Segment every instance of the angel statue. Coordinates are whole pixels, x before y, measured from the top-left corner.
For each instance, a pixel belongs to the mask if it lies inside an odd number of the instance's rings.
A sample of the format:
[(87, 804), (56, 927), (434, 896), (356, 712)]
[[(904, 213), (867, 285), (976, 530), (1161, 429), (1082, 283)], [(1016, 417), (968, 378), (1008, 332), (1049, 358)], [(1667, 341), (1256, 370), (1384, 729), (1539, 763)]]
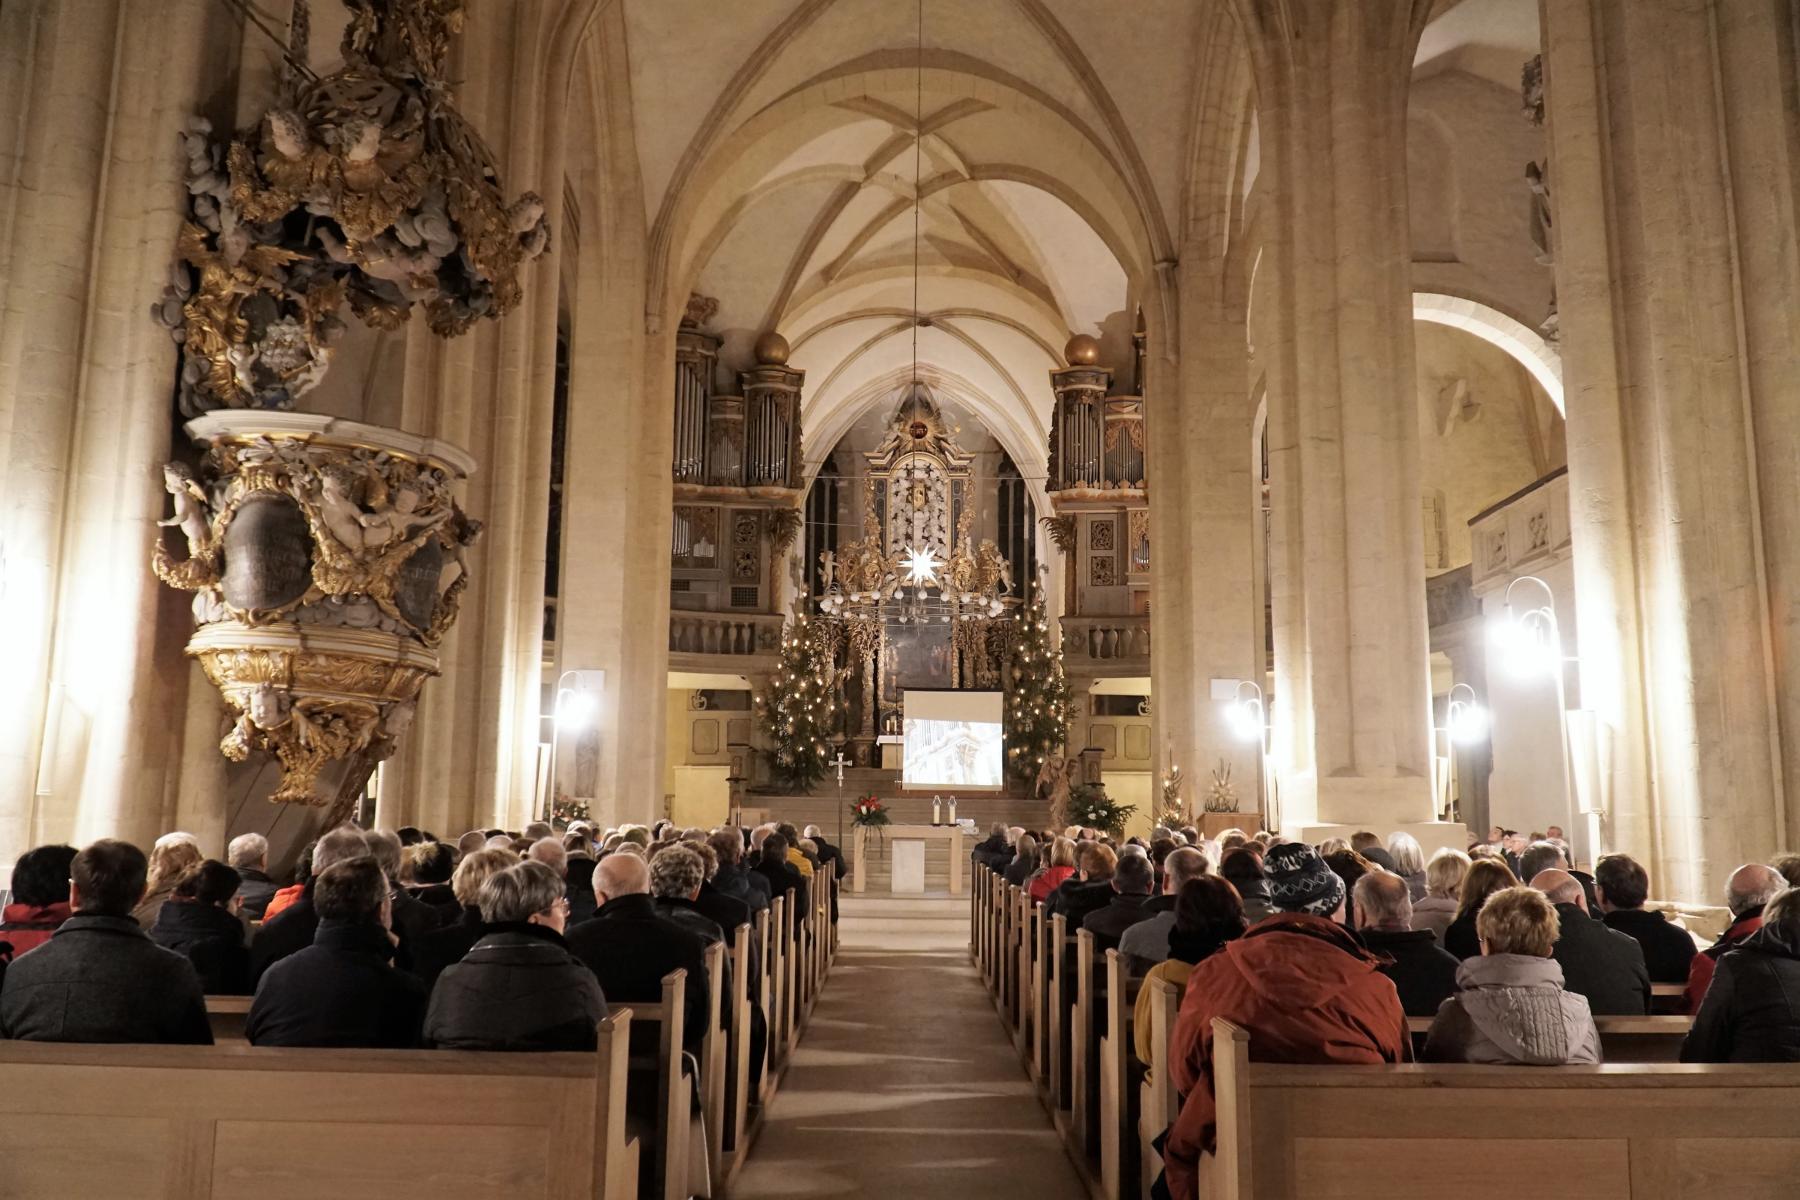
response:
[(179, 461), (164, 464), (163, 473), (166, 489), (173, 498), (174, 511), (172, 516), (157, 523), (159, 528), (179, 526), (187, 541), (190, 558), (198, 558), (210, 549), (211, 533), (207, 510), (207, 499), (204, 491), (196, 480), (190, 467)]
[(822, 550), (819, 556), (821, 571), (821, 591), (825, 592), (830, 590), (834, 583), (836, 568), (835, 555), (831, 549)]

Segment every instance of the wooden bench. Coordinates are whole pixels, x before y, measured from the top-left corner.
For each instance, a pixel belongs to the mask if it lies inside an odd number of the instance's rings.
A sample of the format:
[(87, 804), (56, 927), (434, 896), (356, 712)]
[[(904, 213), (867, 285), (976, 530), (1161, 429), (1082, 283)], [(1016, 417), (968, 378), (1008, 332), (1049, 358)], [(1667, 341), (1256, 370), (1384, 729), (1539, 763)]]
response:
[[(1603, 1061), (1629, 1063), (1678, 1062), (1682, 1041), (1692, 1026), (1692, 1017), (1673, 1015), (1647, 1016), (1600, 1016), (1593, 1018), (1600, 1037)], [(1421, 1051), (1433, 1021), (1432, 1017), (1409, 1017), (1407, 1021), (1416, 1053)]]
[(1218, 1113), (1217, 1156), (1203, 1163), (1212, 1200), (1341, 1200), (1377, 1196), (1385, 1200), (1433, 1200), (1452, 1193), (1460, 1200), (1514, 1200), (1537, 1179), (1550, 1194), (1628, 1200), (1788, 1200), (1800, 1176), (1800, 1139), (1791, 1114), (1800, 1103), (1800, 1069), (1792, 1065), (1611, 1064), (1595, 1067), (1496, 1067), (1457, 1065), (1295, 1066), (1251, 1062), (1249, 1034), (1225, 1021), (1214, 1021), (1214, 1082)]
[(323, 1195), (418, 1194), (449, 1200), (482, 1200), (497, 1195), (567, 1200), (631, 1200), (636, 1195), (638, 1146), (625, 1135), (625, 1089), (630, 1013), (619, 1013), (600, 1024), (598, 1053), (529, 1054), (76, 1044), (0, 1042), (0, 1196), (295, 1200)]

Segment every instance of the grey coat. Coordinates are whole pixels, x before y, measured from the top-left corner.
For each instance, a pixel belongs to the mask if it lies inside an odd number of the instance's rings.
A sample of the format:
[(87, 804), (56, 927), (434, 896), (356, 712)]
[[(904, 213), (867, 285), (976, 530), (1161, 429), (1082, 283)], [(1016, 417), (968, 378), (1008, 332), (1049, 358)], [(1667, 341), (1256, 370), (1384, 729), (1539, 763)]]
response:
[(1414, 902), (1411, 926), (1415, 931), (1429, 929), (1434, 935), (1440, 947), (1444, 945), (1445, 931), (1454, 920), (1459, 904), (1456, 899), (1428, 895)]
[(155, 945), (132, 918), (76, 914), (63, 923), (50, 940), (12, 962), (0, 993), (0, 1037), (47, 1042), (209, 1044), (213, 1041), (199, 981), (188, 958)]
[(1601, 1060), (1598, 1034), (1585, 997), (1564, 989), (1562, 968), (1553, 960), (1529, 955), (1501, 954), (1475, 957), (1462, 962), (1457, 973), (1458, 993), (1443, 1002), (1434, 1020), (1422, 1055), (1423, 1061), (1529, 1065), (1598, 1064)]
[(562, 937), (545, 926), (509, 924), (489, 927), (460, 963), (445, 968), (434, 986), (424, 1026), (424, 1043), (438, 1048), (507, 1051), (592, 1051), (597, 1045), (596, 1026), (609, 1012), (594, 974), (568, 951)]

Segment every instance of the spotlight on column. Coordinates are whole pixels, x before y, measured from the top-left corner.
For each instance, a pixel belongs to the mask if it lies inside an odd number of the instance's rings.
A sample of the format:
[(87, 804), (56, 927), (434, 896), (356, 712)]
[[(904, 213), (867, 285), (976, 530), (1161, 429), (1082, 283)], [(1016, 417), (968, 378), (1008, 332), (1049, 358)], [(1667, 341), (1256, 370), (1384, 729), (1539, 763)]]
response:
[(1466, 701), (1459, 700), (1451, 704), (1447, 720), (1447, 730), (1452, 741), (1461, 745), (1478, 744), (1487, 736), (1489, 725), (1488, 714), (1482, 706), (1471, 699)]

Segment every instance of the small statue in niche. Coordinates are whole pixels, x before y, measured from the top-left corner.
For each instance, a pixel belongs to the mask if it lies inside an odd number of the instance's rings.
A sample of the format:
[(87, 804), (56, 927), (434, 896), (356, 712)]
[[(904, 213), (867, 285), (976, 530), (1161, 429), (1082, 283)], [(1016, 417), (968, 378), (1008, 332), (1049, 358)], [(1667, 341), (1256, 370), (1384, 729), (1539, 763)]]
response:
[(353, 557), (360, 557), (363, 547), (363, 509), (354, 497), (355, 478), (349, 471), (339, 468), (330, 468), (321, 472), (314, 498), (322, 521), (338, 543)]
[(179, 527), (187, 541), (190, 559), (199, 558), (210, 551), (212, 539), (205, 492), (196, 480), (192, 470), (185, 463), (169, 462), (163, 468), (165, 488), (173, 498), (174, 515), (157, 523), (159, 528)]
[(821, 571), (821, 592), (829, 591), (834, 584), (836, 568), (835, 555), (831, 549), (822, 550), (819, 556)]

